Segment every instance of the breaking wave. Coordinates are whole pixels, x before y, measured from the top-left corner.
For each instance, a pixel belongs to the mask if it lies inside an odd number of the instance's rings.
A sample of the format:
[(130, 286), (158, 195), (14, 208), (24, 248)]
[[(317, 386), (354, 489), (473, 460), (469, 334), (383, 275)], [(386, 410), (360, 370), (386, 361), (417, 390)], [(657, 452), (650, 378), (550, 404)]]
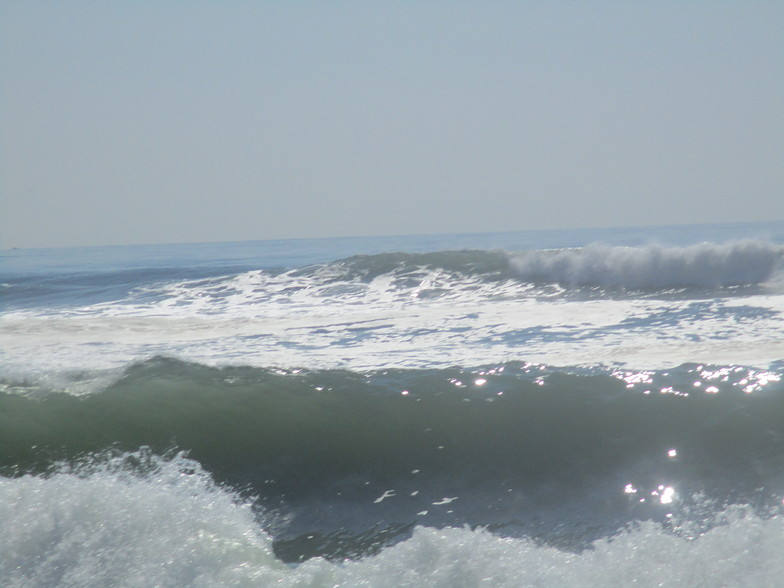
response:
[(667, 521), (665, 515), (685, 506), (692, 494), (701, 494), (720, 504), (780, 501), (784, 488), (780, 465), (784, 459), (784, 440), (780, 432), (784, 411), (781, 372), (694, 364), (667, 371), (629, 372), (600, 369), (567, 369), (515, 362), (474, 369), (383, 370), (366, 374), (341, 370), (285, 370), (238, 367), (215, 368), (160, 357), (129, 367), (121, 378), (101, 392), (81, 397), (57, 392), (31, 399), (7, 386), (0, 399), (0, 473), (12, 476), (45, 474), (57, 460), (72, 463), (105, 450), (134, 451), (143, 445), (160, 455), (173, 449), (186, 451), (220, 483), (243, 489), (268, 516), (276, 556), (293, 563), (318, 555), (334, 558), (363, 556), (410, 536), (415, 526), (486, 526), (503, 535), (526, 537), (561, 548), (580, 549), (636, 520)]
[(745, 506), (730, 507), (710, 517), (712, 522), (685, 519), (669, 526), (648, 522), (632, 525), (612, 536), (599, 539), (581, 552), (566, 551), (525, 538), (502, 538), (483, 529), (416, 527), (409, 539), (362, 558), (335, 563), (316, 557), (296, 566), (287, 566), (273, 554), (271, 535), (262, 530), (264, 516), (234, 490), (216, 485), (199, 463), (181, 454), (164, 457), (141, 451), (90, 456), (76, 466), (60, 466), (46, 475), (0, 478), (0, 575), (6, 588), (106, 586), (142, 587), (217, 586), (347, 587), (358, 586), (391, 587), (438, 586), (472, 588), (485, 585), (504, 587), (533, 586), (659, 586), (665, 583), (687, 586), (776, 586), (784, 572), (781, 553), (784, 548), (784, 519), (779, 512), (761, 516)]
[(724, 244), (703, 243), (686, 247), (663, 247), (656, 245), (641, 247), (612, 247), (600, 244), (592, 244), (583, 248), (552, 251), (537, 251), (515, 254), (510, 257), (510, 264), (520, 279), (577, 286), (597, 286), (632, 289), (663, 289), (677, 287), (715, 287), (757, 284), (771, 280), (784, 266), (784, 247), (756, 240), (743, 240)]
[[(676, 290), (680, 297), (751, 294), (763, 287), (784, 280), (784, 247), (761, 241), (747, 240), (721, 244), (704, 243), (687, 247), (616, 247), (594, 243), (583, 248), (516, 252), (494, 250), (443, 251), (427, 253), (388, 253), (355, 256), (331, 262), (292, 269), (259, 269), (215, 276), (214, 270), (201, 277), (182, 280), (182, 273), (165, 278), (160, 271), (148, 275), (138, 272), (91, 278), (65, 277), (46, 286), (45, 292), (32, 295), (25, 278), (10, 282), (2, 296), (12, 316), (36, 315), (40, 312), (23, 308), (46, 298), (48, 315), (67, 316), (194, 316), (291, 317), (318, 312), (328, 303), (336, 312), (359, 308), (397, 309), (420, 303), (449, 304), (585, 296), (592, 298), (670, 295)], [(70, 293), (78, 284), (80, 304), (74, 306)], [(104, 284), (110, 277), (120, 285)], [(95, 304), (83, 305), (93, 297)]]

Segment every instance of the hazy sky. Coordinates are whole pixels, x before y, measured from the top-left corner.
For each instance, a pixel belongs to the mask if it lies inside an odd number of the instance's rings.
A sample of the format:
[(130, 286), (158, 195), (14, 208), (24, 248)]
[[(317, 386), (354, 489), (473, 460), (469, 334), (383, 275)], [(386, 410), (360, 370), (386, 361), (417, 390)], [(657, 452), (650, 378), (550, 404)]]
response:
[(784, 1), (671, 1), (497, 2), (489, 1), (220, 1), (34, 2), (0, 1), (0, 247), (87, 245), (640, 225), (784, 219)]

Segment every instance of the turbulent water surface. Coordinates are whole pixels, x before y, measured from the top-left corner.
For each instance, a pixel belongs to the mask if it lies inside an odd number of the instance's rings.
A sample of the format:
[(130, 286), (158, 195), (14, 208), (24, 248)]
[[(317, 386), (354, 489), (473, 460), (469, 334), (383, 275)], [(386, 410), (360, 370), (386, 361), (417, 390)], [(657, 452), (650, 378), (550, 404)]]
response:
[(779, 554), (784, 546), (784, 236), (782, 222), (768, 224), (216, 244), (3, 252), (0, 268), (0, 577), (2, 586), (335, 586), (457, 586), (772, 585), (784, 572)]

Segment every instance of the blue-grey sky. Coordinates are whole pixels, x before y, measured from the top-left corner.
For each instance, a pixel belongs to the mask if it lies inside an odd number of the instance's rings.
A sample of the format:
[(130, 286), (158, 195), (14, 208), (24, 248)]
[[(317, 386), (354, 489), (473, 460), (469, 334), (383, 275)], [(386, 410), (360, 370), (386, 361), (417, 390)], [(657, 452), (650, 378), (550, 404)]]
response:
[(426, 1), (35, 2), (0, 0), (0, 247), (65, 246), (363, 235), (471, 232), (784, 219), (784, 1), (672, 1), (510, 2)]

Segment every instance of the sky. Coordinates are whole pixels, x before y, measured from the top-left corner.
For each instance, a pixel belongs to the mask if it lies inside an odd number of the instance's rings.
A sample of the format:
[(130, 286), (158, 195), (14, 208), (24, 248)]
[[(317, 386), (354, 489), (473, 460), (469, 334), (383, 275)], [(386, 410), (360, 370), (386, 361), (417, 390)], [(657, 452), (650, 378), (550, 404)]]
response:
[(0, 0), (0, 247), (42, 247), (472, 232), (782, 220), (784, 213), (784, 2), (778, 1), (426, 1), (187, 1), (65, 2)]

